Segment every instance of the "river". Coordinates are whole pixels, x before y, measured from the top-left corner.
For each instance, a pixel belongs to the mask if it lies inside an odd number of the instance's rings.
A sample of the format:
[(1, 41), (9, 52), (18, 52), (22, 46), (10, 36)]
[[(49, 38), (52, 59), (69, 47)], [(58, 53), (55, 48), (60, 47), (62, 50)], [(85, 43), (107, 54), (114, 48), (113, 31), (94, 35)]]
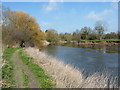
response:
[(61, 46), (49, 46), (47, 47), (43, 50), (43, 51), (48, 54), (56, 58), (58, 58), (58, 60), (60, 60), (67, 64), (69, 64), (78, 69), (83, 70), (84, 70), (86, 75), (88, 75), (92, 73), (98, 72), (100, 73), (105, 72), (109, 72), (111, 73), (113, 71), (112, 75), (113, 74), (118, 75), (116, 74), (118, 70), (118, 51), (117, 53), (118, 47), (108, 47), (108, 46), (92, 48), (75, 47)]

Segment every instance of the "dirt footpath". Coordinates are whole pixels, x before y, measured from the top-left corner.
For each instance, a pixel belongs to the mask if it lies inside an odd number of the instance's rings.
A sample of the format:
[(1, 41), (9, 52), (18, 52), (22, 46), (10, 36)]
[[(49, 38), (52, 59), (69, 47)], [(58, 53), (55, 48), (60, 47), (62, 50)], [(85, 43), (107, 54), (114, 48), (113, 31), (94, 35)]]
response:
[[(39, 88), (38, 82), (36, 80), (32, 72), (29, 70), (29, 68), (22, 62), (22, 60), (19, 58), (18, 52), (19, 52), (19, 50), (16, 51), (13, 55), (12, 59), (14, 61), (16, 67), (15, 67), (14, 74), (15, 74), (15, 80), (16, 82), (15, 83), (16, 83), (16, 88), (24, 88), (23, 80), (24, 80), (21, 73), (21, 70), (24, 70), (24, 73), (27, 74), (28, 78), (29, 78), (29, 86), (30, 88)], [(22, 69), (20, 70), (20, 69)]]

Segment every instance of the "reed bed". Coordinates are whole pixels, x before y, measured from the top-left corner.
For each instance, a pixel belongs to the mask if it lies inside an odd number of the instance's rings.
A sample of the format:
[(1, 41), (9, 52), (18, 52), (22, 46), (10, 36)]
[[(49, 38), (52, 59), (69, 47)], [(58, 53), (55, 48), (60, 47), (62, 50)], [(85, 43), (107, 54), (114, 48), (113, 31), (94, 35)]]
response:
[(39, 51), (39, 49), (35, 48), (34, 48), (28, 47), (30, 48), (26, 48), (25, 50), (30, 57), (33, 57), (34, 61), (39, 65), (43, 67), (43, 68), (52, 78), (55, 82), (56, 89), (57, 88), (109, 88), (107, 87), (112, 88), (114, 87), (115, 89), (117, 86), (117, 84), (118, 78), (116, 77), (110, 79), (109, 76), (110, 76), (108, 72), (108, 74), (104, 74), (100, 75), (99, 73), (95, 73), (86, 77), (83, 75), (83, 71), (81, 70), (79, 70), (68, 64), (65, 64), (59, 60), (58, 60), (55, 58), (44, 53)]

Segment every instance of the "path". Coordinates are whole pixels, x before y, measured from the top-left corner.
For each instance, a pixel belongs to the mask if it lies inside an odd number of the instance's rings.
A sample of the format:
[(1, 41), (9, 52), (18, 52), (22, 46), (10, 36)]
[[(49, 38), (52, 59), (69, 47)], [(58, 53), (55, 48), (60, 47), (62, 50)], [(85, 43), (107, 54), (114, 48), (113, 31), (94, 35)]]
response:
[[(39, 86), (33, 74), (29, 69), (22, 61), (19, 57), (18, 54), (19, 50), (17, 50), (13, 55), (12, 59), (15, 63), (16, 67), (17, 66), (14, 73), (15, 74), (16, 84), (16, 88), (24, 88), (23, 81), (23, 79), (21, 73), (19, 69), (20, 68), (23, 70), (24, 70), (25, 74), (27, 74), (27, 75), (29, 79), (29, 87), (32, 88), (39, 88)], [(17, 68), (18, 66), (19, 68)]]

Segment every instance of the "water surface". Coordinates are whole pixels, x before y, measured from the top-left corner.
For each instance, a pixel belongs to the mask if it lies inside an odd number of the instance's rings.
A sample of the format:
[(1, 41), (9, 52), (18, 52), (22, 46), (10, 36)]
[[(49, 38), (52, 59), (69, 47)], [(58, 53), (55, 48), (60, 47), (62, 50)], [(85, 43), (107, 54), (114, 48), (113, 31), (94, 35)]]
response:
[(110, 47), (106, 46), (102, 47), (88, 48), (78, 47), (80, 48), (76, 47), (60, 46), (49, 46), (47, 47), (43, 50), (43, 51), (48, 54), (56, 58), (57, 58), (67, 64), (70, 64), (76, 68), (83, 70), (88, 74), (92, 73), (99, 72), (101, 73), (105, 71), (109, 72), (114, 71), (113, 75), (115, 73), (117, 73), (118, 65), (118, 47)]

